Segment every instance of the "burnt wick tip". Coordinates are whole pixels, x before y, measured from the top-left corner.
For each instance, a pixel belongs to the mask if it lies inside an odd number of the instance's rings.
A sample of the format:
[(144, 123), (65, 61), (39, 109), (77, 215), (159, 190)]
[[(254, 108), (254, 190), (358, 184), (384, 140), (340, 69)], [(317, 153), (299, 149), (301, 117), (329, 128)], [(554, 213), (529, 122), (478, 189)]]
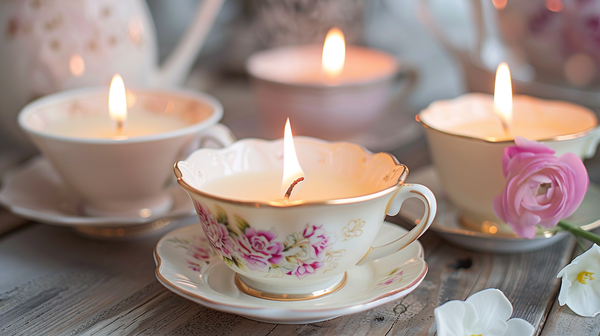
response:
[(304, 177), (299, 177), (291, 183), (284, 196), (284, 200), (288, 201), (294, 188), (298, 183), (303, 181), (304, 179)]

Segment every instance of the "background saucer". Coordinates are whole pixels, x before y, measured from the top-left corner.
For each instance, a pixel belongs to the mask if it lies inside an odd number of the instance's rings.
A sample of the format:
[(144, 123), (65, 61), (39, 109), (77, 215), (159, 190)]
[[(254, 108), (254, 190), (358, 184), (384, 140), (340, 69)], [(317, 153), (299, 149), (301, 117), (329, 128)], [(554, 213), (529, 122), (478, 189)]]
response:
[[(264, 322), (285, 324), (294, 323), (308, 323), (330, 319), (338, 316), (357, 313), (402, 298), (415, 289), (423, 280), (427, 272), (427, 265), (423, 259), (423, 250), (421, 244), (417, 241), (400, 251), (362, 266), (355, 266), (347, 271), (348, 279), (346, 285), (337, 292), (310, 300), (289, 302), (267, 300), (249, 296), (239, 291), (234, 283), (234, 272), (230, 269), (217, 257), (213, 255), (199, 256), (197, 247), (203, 247), (211, 251), (200, 225), (193, 225), (172, 231), (163, 237), (158, 243), (155, 250), (155, 258), (157, 265), (156, 274), (159, 281), (168, 289), (185, 298), (210, 308)], [(384, 245), (407, 232), (397, 225), (385, 222), (382, 227), (374, 243), (375, 246)]]
[[(409, 174), (407, 181), (426, 185), (435, 193), (438, 205), (437, 215), (430, 229), (438, 233), (443, 239), (467, 249), (485, 252), (508, 253), (518, 253), (537, 250), (555, 243), (570, 234), (565, 231), (561, 231), (556, 228), (546, 231), (542, 234), (538, 234), (532, 239), (522, 238), (516, 235), (493, 234), (470, 230), (461, 226), (458, 220), (459, 212), (444, 196), (435, 168), (431, 165), (420, 169), (413, 173)], [(577, 211), (571, 216), (565, 219), (569, 223), (588, 231), (600, 226), (600, 187), (591, 182), (586, 195)], [(422, 213), (422, 204), (409, 199), (404, 203), (399, 215), (411, 223), (415, 223), (415, 220), (421, 219)]]
[(174, 183), (167, 191), (174, 200), (174, 205), (169, 212), (160, 216), (153, 216), (145, 218), (139, 217), (93, 217), (80, 215), (79, 208), (81, 203), (79, 199), (66, 190), (59, 176), (54, 170), (48, 160), (42, 157), (36, 157), (5, 175), (0, 192), (0, 203), (14, 213), (22, 217), (42, 223), (74, 227), (89, 235), (96, 235), (94, 230), (100, 230), (104, 228), (113, 228), (118, 226), (124, 230), (128, 227), (133, 228), (146, 224), (155, 224), (155, 229), (172, 223), (171, 219), (191, 217), (195, 215), (193, 206), (184, 190)]

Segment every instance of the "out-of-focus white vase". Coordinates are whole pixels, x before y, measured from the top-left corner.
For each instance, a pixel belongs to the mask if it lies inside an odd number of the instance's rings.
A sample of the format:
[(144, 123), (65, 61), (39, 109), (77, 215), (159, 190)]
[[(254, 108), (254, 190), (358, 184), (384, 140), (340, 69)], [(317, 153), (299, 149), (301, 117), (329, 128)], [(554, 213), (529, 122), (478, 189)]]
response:
[(28, 102), (35, 98), (55, 92), (79, 87), (108, 84), (115, 73), (121, 74), (128, 86), (173, 86), (181, 83), (191, 67), (224, 0), (205, 0), (198, 7), (195, 19), (177, 46), (161, 67), (158, 66), (158, 56), (154, 24), (144, 0), (8, 0), (0, 2), (0, 112), (0, 130), (9, 137), (22, 143), (28, 141), (17, 126), (16, 119), (18, 111)]

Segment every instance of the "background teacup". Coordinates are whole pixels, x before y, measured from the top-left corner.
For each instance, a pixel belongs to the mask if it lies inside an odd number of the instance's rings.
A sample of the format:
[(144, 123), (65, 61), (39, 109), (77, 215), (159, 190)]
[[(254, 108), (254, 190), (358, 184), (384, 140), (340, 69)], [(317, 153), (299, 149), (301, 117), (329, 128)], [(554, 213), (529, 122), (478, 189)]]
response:
[[(238, 274), (236, 281), (238, 288), (247, 294), (267, 299), (282, 300), (298, 300), (309, 299), (335, 291), (343, 286), (346, 270), (396, 252), (405, 247), (422, 235), (432, 222), (436, 211), (436, 201), (430, 190), (421, 185), (403, 184), (409, 170), (388, 153), (372, 154), (352, 143), (330, 143), (308, 137), (295, 137), (296, 151), (307, 181), (316, 173), (322, 176), (333, 176), (356, 183), (361, 189), (355, 194), (329, 199), (295, 200), (285, 203), (278, 199), (280, 184), (267, 182), (281, 181), (283, 141), (241, 140), (222, 150), (204, 149), (196, 151), (187, 160), (176, 163), (175, 172), (179, 183), (191, 196), (207, 237), (216, 251), (227, 265)], [(404, 201), (412, 197), (422, 200), (426, 211), (419, 224), (404, 236), (389, 244), (379, 247), (371, 247), (386, 214), (396, 215)], [(267, 188), (272, 189), (272, 199), (255, 200), (241, 194), (252, 195), (253, 190), (264, 195)], [(252, 178), (252, 173), (270, 173), (273, 180)], [(215, 190), (210, 186), (216, 181), (235, 183)], [(336, 188), (335, 183), (325, 188)]]
[(0, 135), (6, 135), (25, 146), (28, 142), (16, 123), (17, 112), (28, 102), (38, 97), (63, 90), (107, 84), (115, 73), (120, 73), (127, 83), (135, 85), (174, 86), (182, 83), (193, 64), (224, 1), (220, 0), (202, 1), (197, 7), (193, 23), (161, 67), (158, 66), (158, 52), (154, 24), (145, 0), (112, 0), (99, 3), (82, 0), (0, 1), (0, 24), (4, 33), (0, 35), (0, 99), (3, 103), (0, 107)]
[[(514, 235), (514, 231), (496, 216), (492, 207), (493, 199), (503, 191), (506, 182), (502, 169), (502, 158), (505, 147), (516, 145), (513, 140), (503, 140), (484, 139), (454, 132), (440, 126), (471, 121), (475, 118), (465, 118), (470, 108), (467, 103), (484, 96), (479, 94), (467, 94), (453, 100), (437, 101), (421, 112), (417, 118), (424, 127), (431, 155), (445, 195), (459, 209), (460, 215), (459, 222), (465, 227), (477, 231), (494, 234), (503, 234)], [(593, 113), (586, 108), (565, 102), (539, 100), (529, 96), (526, 101), (532, 102), (529, 108), (534, 109), (534, 105), (543, 110), (559, 110), (567, 118), (573, 120), (571, 130), (561, 135), (539, 140), (555, 151), (558, 156), (568, 152), (574, 153), (583, 159), (593, 157), (600, 141), (600, 129)], [(479, 112), (492, 111), (492, 99), (488, 98), (490, 106), (484, 105), (481, 111), (472, 111), (473, 116)], [(435, 118), (443, 114), (450, 117), (441, 122)], [(574, 120), (587, 119), (587, 121), (579, 123)]]
[(176, 126), (166, 129), (158, 122), (153, 126), (157, 128), (149, 134), (118, 139), (111, 136), (90, 135), (85, 133), (91, 132), (89, 120), (113, 126), (108, 114), (108, 88), (88, 88), (53, 94), (37, 100), (24, 107), (19, 116), (19, 123), (42, 153), (49, 159), (69, 190), (82, 199), (83, 213), (95, 216), (131, 216), (150, 217), (168, 211), (173, 203), (164, 188), (172, 182), (171, 172), (172, 162), (185, 157), (207, 140), (212, 140), (223, 147), (233, 142), (233, 137), (226, 127), (218, 123), (223, 113), (222, 105), (214, 98), (206, 94), (182, 90), (129, 90), (129, 116), (134, 119), (137, 115), (150, 120), (153, 116), (173, 121)]
[(253, 79), (253, 87), (256, 97), (258, 110), (263, 120), (269, 128), (279, 132), (287, 117), (293, 120), (295, 133), (330, 140), (346, 139), (369, 129), (390, 103), (402, 100), (414, 88), (417, 78), (417, 71), (407, 64), (399, 63), (392, 55), (372, 49), (353, 46), (347, 46), (344, 70), (338, 79), (331, 83), (322, 78), (321, 69), (322, 45), (303, 45), (299, 46), (282, 47), (259, 52), (251, 56), (246, 63), (246, 69)]

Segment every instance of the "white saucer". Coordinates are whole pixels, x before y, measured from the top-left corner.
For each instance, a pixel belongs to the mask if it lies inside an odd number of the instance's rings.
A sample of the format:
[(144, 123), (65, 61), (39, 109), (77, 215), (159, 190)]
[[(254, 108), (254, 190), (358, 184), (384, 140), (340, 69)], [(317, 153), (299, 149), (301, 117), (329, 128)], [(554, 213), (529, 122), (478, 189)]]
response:
[[(461, 226), (458, 220), (459, 214), (458, 209), (448, 202), (441, 187), (438, 177), (433, 166), (428, 166), (408, 175), (408, 181), (423, 184), (430, 188), (436, 196), (438, 207), (436, 217), (430, 228), (443, 238), (452, 243), (470, 250), (500, 253), (521, 253), (540, 249), (558, 242), (570, 233), (555, 228), (536, 235), (533, 239), (522, 238), (516, 235), (494, 234), (470, 230)], [(587, 231), (600, 227), (600, 187), (594, 184), (590, 184), (584, 200), (576, 212), (565, 220), (574, 226), (578, 226)], [(422, 205), (408, 200), (403, 205), (399, 215), (411, 223), (422, 218)]]
[(158, 216), (144, 217), (97, 217), (85, 216), (79, 211), (81, 204), (80, 200), (65, 189), (59, 176), (54, 170), (48, 160), (42, 157), (37, 157), (5, 175), (0, 190), (0, 203), (14, 213), (22, 217), (43, 223), (64, 226), (74, 227), (84, 233), (94, 235), (93, 229), (112, 228), (119, 227), (122, 234), (124, 229), (143, 226), (154, 225), (154, 229), (168, 225), (171, 219), (195, 216), (194, 208), (187, 195), (178, 185), (174, 184), (167, 189), (175, 204), (168, 213)]
[[(340, 316), (361, 312), (404, 297), (414, 290), (423, 280), (427, 272), (427, 265), (423, 259), (423, 249), (418, 240), (395, 254), (374, 261), (361, 267), (356, 266), (347, 271), (347, 282), (343, 288), (331, 294), (311, 300), (290, 302), (261, 299), (247, 295), (239, 291), (234, 283), (234, 272), (215, 256), (210, 248), (200, 225), (193, 225), (172, 231), (163, 237), (158, 243), (155, 249), (156, 273), (158, 279), (166, 288), (185, 298), (216, 310), (240, 315), (250, 319), (268, 323), (291, 324), (309, 323), (331, 319)], [(385, 222), (375, 241), (374, 246), (382, 245), (406, 233), (404, 229), (393, 224)], [(191, 253), (191, 247), (200, 247)], [(201, 253), (202, 249), (211, 253)]]

